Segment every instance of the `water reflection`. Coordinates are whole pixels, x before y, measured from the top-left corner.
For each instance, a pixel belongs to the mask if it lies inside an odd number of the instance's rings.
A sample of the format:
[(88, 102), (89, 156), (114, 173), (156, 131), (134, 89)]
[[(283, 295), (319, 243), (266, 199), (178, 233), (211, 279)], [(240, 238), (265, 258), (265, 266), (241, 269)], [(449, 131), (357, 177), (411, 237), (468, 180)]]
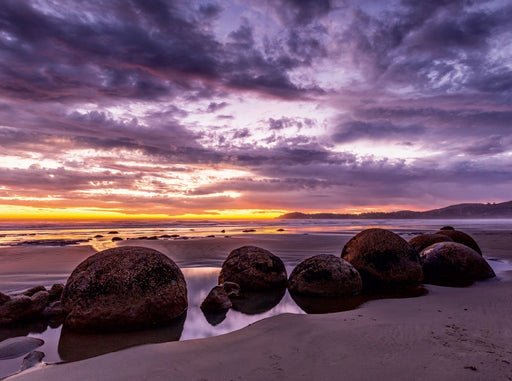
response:
[(70, 331), (66, 329), (62, 329), (58, 345), (58, 353), (62, 361), (76, 361), (85, 359), (139, 345), (154, 343), (160, 343), (174, 341), (178, 341), (181, 336), (186, 318), (186, 312), (165, 325), (152, 329), (147, 330), (110, 334), (83, 334)]
[(282, 289), (270, 292), (247, 292), (240, 298), (232, 299), (233, 309), (248, 315), (257, 315), (269, 311), (281, 301), (287, 289), (284, 286)]

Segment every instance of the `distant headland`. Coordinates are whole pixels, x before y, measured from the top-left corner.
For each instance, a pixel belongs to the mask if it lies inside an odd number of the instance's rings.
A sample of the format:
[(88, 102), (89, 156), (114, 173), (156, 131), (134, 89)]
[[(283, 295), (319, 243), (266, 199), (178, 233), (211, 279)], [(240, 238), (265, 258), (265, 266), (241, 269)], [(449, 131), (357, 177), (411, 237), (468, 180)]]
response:
[(298, 212), (287, 213), (276, 218), (281, 219), (454, 219), (477, 218), (512, 218), (512, 201), (498, 203), (465, 203), (448, 206), (443, 208), (430, 210), (421, 212), (408, 210), (392, 212), (372, 212), (357, 214), (323, 213), (312, 213), (310, 214)]

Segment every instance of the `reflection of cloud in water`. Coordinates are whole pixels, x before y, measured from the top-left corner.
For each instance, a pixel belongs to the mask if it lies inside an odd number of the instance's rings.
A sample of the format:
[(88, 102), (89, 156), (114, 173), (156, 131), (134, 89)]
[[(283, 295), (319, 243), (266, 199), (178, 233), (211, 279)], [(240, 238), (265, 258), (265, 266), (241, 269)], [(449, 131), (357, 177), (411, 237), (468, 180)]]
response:
[(214, 336), (240, 329), (264, 318), (284, 313), (304, 313), (293, 301), (285, 289), (281, 291), (278, 299), (274, 298), (273, 307), (266, 312), (250, 315), (231, 309), (227, 313), (226, 318), (221, 322), (214, 326), (209, 323), (199, 307), (201, 303), (211, 290), (217, 283), (220, 268), (187, 268), (182, 269), (187, 283), (189, 299), (189, 306), (188, 313), (181, 339), (182, 340)]

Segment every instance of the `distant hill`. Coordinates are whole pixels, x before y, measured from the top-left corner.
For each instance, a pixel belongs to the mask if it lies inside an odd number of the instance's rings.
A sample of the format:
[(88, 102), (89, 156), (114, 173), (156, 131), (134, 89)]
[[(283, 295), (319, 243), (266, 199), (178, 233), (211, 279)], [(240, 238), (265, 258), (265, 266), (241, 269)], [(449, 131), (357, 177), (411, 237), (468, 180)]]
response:
[(466, 203), (448, 206), (443, 208), (430, 210), (422, 212), (413, 211), (381, 212), (376, 212), (357, 214), (319, 213), (308, 214), (297, 212), (287, 213), (276, 218), (281, 219), (453, 219), (476, 218), (512, 218), (512, 201), (500, 203)]

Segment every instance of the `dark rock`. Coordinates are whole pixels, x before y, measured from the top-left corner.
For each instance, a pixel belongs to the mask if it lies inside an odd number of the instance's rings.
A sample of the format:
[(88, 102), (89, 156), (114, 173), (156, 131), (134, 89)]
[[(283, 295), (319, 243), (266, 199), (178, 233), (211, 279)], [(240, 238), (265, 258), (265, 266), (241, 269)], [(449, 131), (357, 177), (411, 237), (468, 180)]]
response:
[(114, 237), (111, 239), (113, 242), (117, 241), (121, 241), (124, 239), (120, 237)]
[(207, 238), (215, 238), (215, 235), (208, 235)]
[(256, 230), (254, 229), (246, 229), (244, 230), (242, 231), (247, 233), (248, 232), (256, 232)]
[(210, 325), (215, 326), (219, 324), (223, 321), (224, 321), (227, 315), (227, 310), (213, 311), (209, 311), (203, 310), (203, 313), (206, 319)]
[(151, 236), (146, 239), (150, 240), (158, 240), (158, 237), (156, 236)]
[(215, 286), (209, 293), (205, 299), (200, 306), (201, 310), (210, 312), (226, 310), (232, 307), (232, 303), (230, 299), (228, 295), (222, 286)]
[(137, 239), (141, 240), (145, 240), (149, 238), (146, 236), (139, 236), (141, 237), (137, 237)]
[(52, 302), (56, 300), (60, 300), (64, 286), (63, 284), (53, 284), (49, 291), (49, 301)]
[(220, 233), (225, 233), (225, 229), (224, 229), (220, 231), (222, 232)]
[(471, 248), (481, 255), (482, 255), (482, 252), (480, 248), (474, 239), (469, 235), (461, 231), (455, 230), (441, 230), (435, 233), (445, 235), (449, 237), (455, 242), (460, 243), (467, 246)]
[(160, 238), (162, 238), (166, 239), (171, 238), (171, 235), (163, 234), (165, 235), (161, 235)]
[(231, 252), (223, 264), (219, 277), (219, 284), (226, 282), (234, 282), (240, 285), (242, 291), (264, 291), (286, 287), (287, 281), (287, 276), (285, 267), (281, 259), (276, 256), (269, 251), (255, 246), (243, 246)]
[(173, 234), (169, 237), (173, 238), (177, 238), (181, 236), (178, 234)]
[(36, 317), (41, 315), (48, 304), (49, 300), (49, 292), (47, 291), (39, 291), (31, 297), (31, 310), (29, 314), (32, 316)]
[(31, 288), (22, 294), (30, 297), (37, 293), (38, 292), (42, 291), (46, 291), (46, 288), (43, 286), (38, 286)]
[(48, 318), (54, 318), (59, 317), (64, 315), (64, 312), (62, 308), (60, 300), (59, 300), (51, 302), (49, 305), (48, 304), (45, 308), (42, 313), (43, 317)]
[(425, 283), (453, 286), (465, 286), (470, 284), (477, 280), (495, 277), (495, 273), (483, 257), (474, 250), (467, 246), (456, 242), (441, 242), (432, 245), (423, 250), (420, 254), (423, 264), (423, 270), (425, 279)]
[(9, 338), (0, 342), (0, 360), (12, 359), (28, 353), (39, 347), (44, 344), (44, 341), (40, 339), (26, 336), (18, 337)]
[(344, 247), (341, 254), (342, 258), (351, 263), (359, 272), (363, 280), (363, 284), (364, 288), (386, 287), (388, 288), (417, 286), (422, 280), (422, 268), (420, 263), (418, 254), (407, 241), (389, 230), (375, 228), (365, 230), (353, 237)]
[(441, 230), (455, 230), (455, 228), (451, 226), (443, 226), (443, 227), (439, 229)]
[(20, 372), (25, 370), (36, 366), (42, 363), (42, 359), (45, 357), (45, 353), (38, 351), (32, 351), (26, 356), (24, 358), (20, 368)]
[(12, 298), (8, 295), (4, 294), (1, 292), (0, 293), (0, 306), (2, 305), (11, 299)]
[(69, 278), (63, 291), (61, 300), (63, 309), (67, 314), (64, 325), (68, 329), (86, 332), (109, 332), (134, 330), (165, 323), (182, 314), (188, 306), (186, 284), (182, 272), (172, 260), (158, 251), (148, 248), (127, 246), (105, 250), (90, 257), (77, 266)]
[(96, 235), (95, 234), (94, 238), (103, 238), (104, 236), (100, 234)]
[(422, 234), (412, 238), (408, 241), (411, 246), (419, 253), (421, 251), (425, 248), (435, 243), (440, 242), (454, 242), (449, 236), (440, 234)]
[(0, 306), (0, 324), (9, 324), (21, 320), (23, 320), (29, 317), (32, 309), (32, 302), (31, 298), (25, 295), (22, 295), (13, 297), (7, 302)]
[(234, 282), (231, 282), (227, 281), (222, 284), (222, 286), (227, 294), (229, 298), (236, 298), (241, 296), (241, 290), (240, 285)]
[(112, 231), (108, 232), (108, 234), (119, 234), (119, 232), (117, 231)]
[(276, 230), (279, 232), (282, 232), (286, 230), (282, 228), (280, 228)]
[(288, 287), (291, 293), (313, 296), (331, 296), (354, 295), (359, 293), (362, 288), (362, 281), (359, 272), (347, 261), (333, 255), (322, 254), (311, 257), (302, 261), (295, 267), (290, 276), (288, 283)]

